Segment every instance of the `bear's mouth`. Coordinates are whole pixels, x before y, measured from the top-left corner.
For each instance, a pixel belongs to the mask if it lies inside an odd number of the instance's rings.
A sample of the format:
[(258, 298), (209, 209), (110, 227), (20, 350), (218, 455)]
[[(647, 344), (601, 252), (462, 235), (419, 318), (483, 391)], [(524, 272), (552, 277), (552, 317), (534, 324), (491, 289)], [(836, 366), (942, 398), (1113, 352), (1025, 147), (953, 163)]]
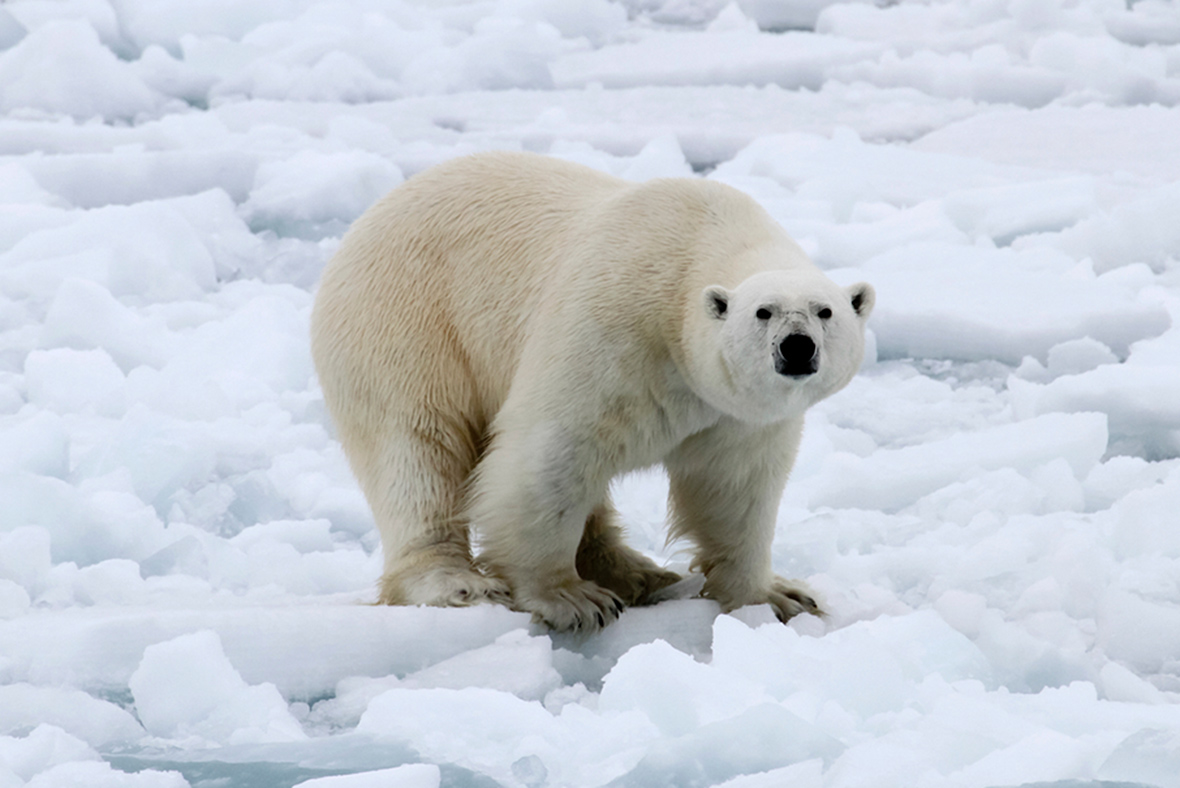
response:
[(818, 371), (818, 350), (813, 340), (806, 334), (797, 333), (788, 335), (775, 347), (774, 362), (776, 372), (781, 375), (791, 377), (801, 377), (810, 376)]

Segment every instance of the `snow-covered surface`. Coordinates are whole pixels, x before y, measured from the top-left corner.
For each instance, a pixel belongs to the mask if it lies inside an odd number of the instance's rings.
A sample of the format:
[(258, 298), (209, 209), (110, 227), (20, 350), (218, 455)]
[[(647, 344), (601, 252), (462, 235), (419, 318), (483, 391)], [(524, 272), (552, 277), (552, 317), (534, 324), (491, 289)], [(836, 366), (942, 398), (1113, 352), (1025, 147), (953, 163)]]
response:
[[(13, 0), (0, 5), (0, 786), (295, 786), (643, 786), (984, 788), (1025, 784), (1180, 787), (1180, 6), (1164, 0), (954, 0), (889, 4), (764, 0)], [(550, 636), (504, 607), (443, 610), (370, 606), (381, 560), (372, 521), (329, 425), (308, 354), (307, 321), (316, 279), (349, 222), (384, 191), (431, 164), (488, 147), (543, 151), (631, 178), (702, 175), (752, 193), (840, 283), (869, 279), (880, 293), (863, 374), (813, 413), (779, 517), (775, 569), (812, 585), (831, 615), (779, 624), (761, 607), (726, 615), (691, 595), (632, 612), (589, 640)], [(637, 546), (678, 567), (686, 558), (663, 542), (665, 481), (655, 470), (619, 481), (616, 495)]]

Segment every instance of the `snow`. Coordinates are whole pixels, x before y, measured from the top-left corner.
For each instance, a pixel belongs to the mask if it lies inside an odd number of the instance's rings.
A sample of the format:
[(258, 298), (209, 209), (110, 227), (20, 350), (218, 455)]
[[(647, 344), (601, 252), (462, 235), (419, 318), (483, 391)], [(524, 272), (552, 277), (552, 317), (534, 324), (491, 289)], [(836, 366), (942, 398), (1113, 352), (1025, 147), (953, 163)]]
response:
[(55, 114), (62, 113), (83, 120), (98, 116), (108, 120), (133, 118), (138, 114), (160, 109), (166, 97), (150, 88), (136, 76), (128, 64), (119, 60), (113, 52), (102, 44), (94, 28), (87, 20), (72, 19), (48, 22), (34, 29), (18, 44), (0, 56), (0, 79), (6, 84), (0, 108), (6, 113), (17, 109), (28, 108)]
[[(291, 714), (284, 699), (273, 683), (248, 686), (226, 657), (219, 636), (211, 630), (203, 630), (149, 646), (145, 649), (141, 663), (128, 681), (136, 710), (146, 730), (152, 735), (168, 739), (197, 737), (219, 743), (264, 742), (302, 740), (307, 736)], [(178, 676), (184, 676), (184, 682), (175, 681)]]
[(437, 766), (426, 764), (410, 764), (403, 766), (345, 775), (317, 778), (297, 783), (298, 788), (439, 788), (441, 781), (441, 774)]
[[(15, 0), (0, 12), (0, 786), (304, 786), (308, 788), (659, 785), (994, 788), (1030, 784), (1180, 787), (1180, 181), (1180, 10), (1168, 0), (927, 0), (903, 3), (746, 0), (345, 0)], [(869, 280), (879, 291), (862, 372), (845, 391), (814, 408), (779, 514), (774, 569), (809, 584), (829, 614), (778, 624), (764, 606), (721, 615), (692, 576), (592, 637), (549, 634), (502, 606), (447, 610), (372, 606), (382, 558), (371, 515), (334, 437), (308, 352), (307, 324), (318, 274), (350, 222), (385, 191), (433, 164), (486, 148), (547, 152), (627, 178), (709, 177), (751, 193), (839, 283)], [(667, 480), (655, 469), (616, 481), (615, 494), (635, 547), (684, 570), (682, 545), (664, 545)]]

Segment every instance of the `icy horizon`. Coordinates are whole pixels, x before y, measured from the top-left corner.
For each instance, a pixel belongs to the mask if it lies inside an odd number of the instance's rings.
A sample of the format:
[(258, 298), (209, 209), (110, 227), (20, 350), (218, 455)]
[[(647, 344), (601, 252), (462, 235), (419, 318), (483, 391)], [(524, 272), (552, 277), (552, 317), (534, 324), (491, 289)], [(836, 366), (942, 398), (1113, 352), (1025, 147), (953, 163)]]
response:
[[(1026, 785), (1180, 788), (1180, 7), (1168, 0), (919, 0), (897, 3), (755, 0), (12, 0), (0, 4), (0, 788), (635, 786), (998, 788)], [(504, 607), (441, 609), (372, 606), (382, 558), (371, 515), (334, 437), (309, 357), (307, 323), (318, 275), (350, 222), (386, 191), (435, 163), (487, 149), (527, 150), (565, 158), (626, 178), (697, 177), (728, 183), (755, 197), (837, 283), (869, 281), (878, 289), (864, 366), (849, 388), (813, 409), (778, 519), (774, 569), (815, 589), (829, 617), (800, 616), (784, 627), (760, 606), (722, 615), (686, 581), (681, 598), (634, 610), (593, 638), (552, 635)], [(667, 481), (658, 469), (617, 480), (614, 493), (634, 547), (683, 572), (683, 545), (664, 545)]]

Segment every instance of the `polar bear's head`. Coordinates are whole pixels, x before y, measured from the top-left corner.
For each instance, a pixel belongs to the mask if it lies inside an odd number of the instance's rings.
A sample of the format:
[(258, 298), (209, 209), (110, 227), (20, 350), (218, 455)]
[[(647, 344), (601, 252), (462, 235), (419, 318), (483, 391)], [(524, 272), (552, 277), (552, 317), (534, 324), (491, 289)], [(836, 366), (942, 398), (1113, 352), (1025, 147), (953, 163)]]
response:
[(752, 275), (732, 290), (719, 286), (705, 287), (702, 306), (714, 333), (721, 380), (710, 381), (706, 398), (729, 415), (747, 422), (766, 422), (800, 416), (806, 408), (844, 387), (856, 373), (864, 356), (864, 325), (875, 303), (875, 291), (867, 282), (841, 288), (817, 270), (773, 270)]

